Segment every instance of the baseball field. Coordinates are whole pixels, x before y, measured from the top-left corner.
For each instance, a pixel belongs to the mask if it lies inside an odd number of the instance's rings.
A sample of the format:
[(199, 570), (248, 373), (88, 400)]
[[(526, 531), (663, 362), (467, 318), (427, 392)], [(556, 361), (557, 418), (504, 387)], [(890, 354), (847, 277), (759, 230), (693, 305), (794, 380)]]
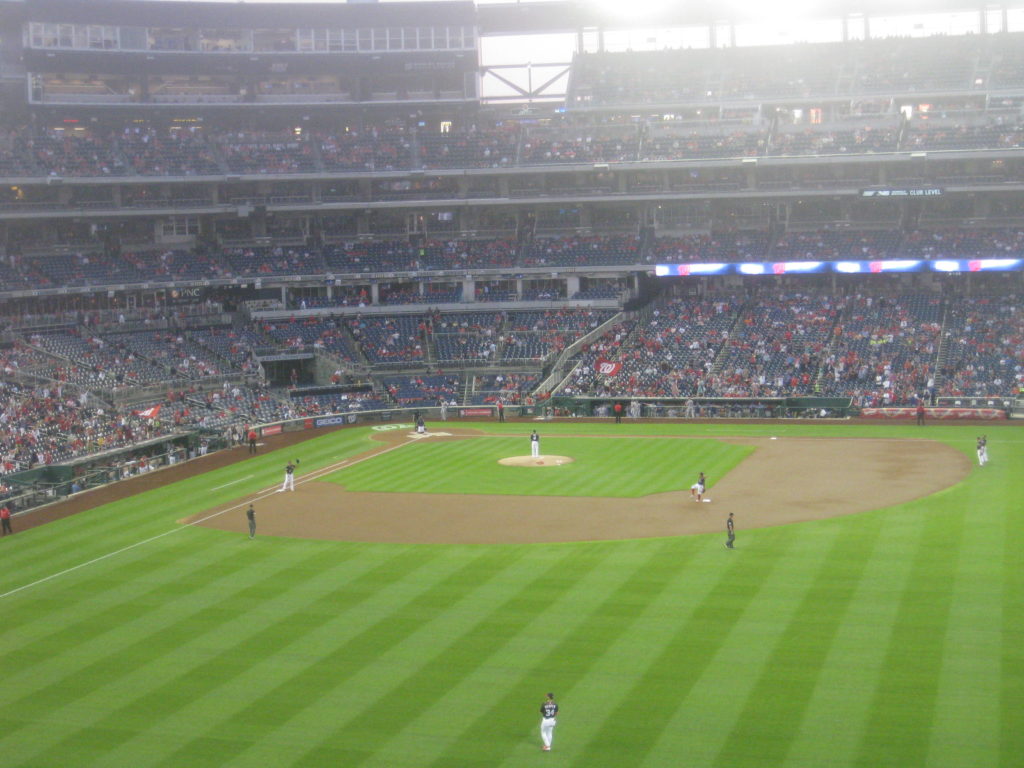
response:
[[(147, 491), (40, 525), (0, 540), (0, 765), (173, 767), (232, 766), (626, 766), (805, 767), (1018, 766), (1024, 757), (1024, 431), (1009, 425), (643, 424), (428, 424), (430, 436), (415, 439), (405, 427), (345, 429), (247, 458), (170, 483), (153, 474)], [(540, 752), (539, 705), (550, 690), (561, 707), (551, 753)], [(708, 473), (710, 502), (694, 503), (689, 490), (699, 470)], [(286, 462), (299, 458), (295, 492), (277, 493)], [(988, 433), (990, 463), (978, 468), (973, 449), (979, 432)], [(527, 436), (534, 425), (542, 431), (542, 458), (532, 461)], [(727, 512), (737, 519), (737, 550), (724, 548)], [(244, 512), (250, 501), (257, 509), (257, 536), (249, 539)]]

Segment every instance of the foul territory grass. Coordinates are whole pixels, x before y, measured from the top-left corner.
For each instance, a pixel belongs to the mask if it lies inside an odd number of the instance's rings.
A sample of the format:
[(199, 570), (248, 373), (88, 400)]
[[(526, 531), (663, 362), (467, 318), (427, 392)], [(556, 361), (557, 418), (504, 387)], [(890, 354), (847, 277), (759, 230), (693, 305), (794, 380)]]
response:
[[(13, 766), (419, 766), (688, 766), (999, 767), (1019, 765), (1024, 749), (1024, 572), (1018, 564), (1024, 547), (1024, 433), (1007, 426), (988, 430), (992, 462), (943, 492), (908, 504), (841, 518), (760, 530), (739, 529), (738, 550), (725, 550), (722, 535), (614, 542), (501, 546), (415, 546), (258, 538), (175, 524), (178, 518), (242, 496), (248, 498), (275, 482), (286, 459), (301, 457), (300, 474), (358, 454), (372, 444), (369, 429), (347, 430), (0, 540), (0, 767)], [(686, 487), (699, 469), (717, 480), (742, 456), (742, 448), (707, 439), (718, 435), (810, 435), (843, 439), (876, 436), (906, 440), (906, 451), (920, 438), (940, 439), (971, 455), (976, 428), (780, 424), (766, 427), (735, 423), (701, 426), (544, 424), (543, 451), (575, 456), (578, 465), (511, 472), (517, 494), (551, 493), (548, 477), (572, 478), (564, 492), (632, 495)], [(500, 456), (529, 453), (524, 426), (508, 423), (486, 428), (495, 436), (446, 444), (421, 441), (371, 459), (331, 478), (346, 485), (387, 477), (387, 489), (450, 491), (447, 481), (476, 493), (511, 492), (478, 487), (480, 473)], [(552, 754), (539, 752), (539, 703), (550, 689), (563, 705)], [(693, 440), (650, 439), (685, 434)]]
[(353, 491), (584, 496), (634, 497), (689, 488), (701, 470), (709, 477), (709, 487), (752, 451), (752, 447), (704, 439), (604, 437), (604, 438), (546, 437), (542, 443), (543, 454), (571, 457), (574, 461), (560, 465), (537, 467), (499, 465), (500, 458), (529, 455), (529, 442), (520, 437), (483, 437), (453, 441), (421, 440), (371, 460), (331, 473), (323, 479), (341, 484)]

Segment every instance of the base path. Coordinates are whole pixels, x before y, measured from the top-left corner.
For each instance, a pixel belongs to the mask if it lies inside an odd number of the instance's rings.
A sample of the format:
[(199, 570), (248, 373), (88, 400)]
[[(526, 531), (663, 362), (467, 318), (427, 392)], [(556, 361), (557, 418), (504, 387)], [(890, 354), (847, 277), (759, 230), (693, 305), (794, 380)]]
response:
[[(970, 458), (945, 444), (927, 440), (893, 440), (846, 438), (720, 438), (729, 442), (755, 446), (755, 451), (707, 490), (712, 503), (695, 503), (688, 490), (634, 498), (381, 493), (347, 491), (334, 483), (299, 478), (296, 491), (264, 497), (258, 504), (258, 534), (370, 542), (487, 544), (603, 540), (673, 536), (723, 531), (727, 514), (734, 511), (740, 530), (813, 520), (890, 506), (932, 494), (962, 480), (971, 470)], [(199, 524), (213, 528), (242, 532), (247, 530), (242, 506), (247, 499), (220, 508), (228, 511)], [(410, 438), (405, 432), (382, 433), (382, 451)], [(488, 439), (468, 429), (452, 429), (450, 436), (433, 439)], [(181, 522), (192, 522), (219, 510), (212, 508)], [(537, 470), (558, 473), (558, 467), (546, 463)]]

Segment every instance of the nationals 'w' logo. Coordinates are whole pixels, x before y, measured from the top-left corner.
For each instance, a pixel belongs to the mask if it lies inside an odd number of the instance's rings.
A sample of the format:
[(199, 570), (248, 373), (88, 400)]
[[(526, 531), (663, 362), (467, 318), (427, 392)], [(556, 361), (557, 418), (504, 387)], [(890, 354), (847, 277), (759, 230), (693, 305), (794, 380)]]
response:
[(602, 359), (600, 359), (595, 363), (595, 368), (597, 372), (603, 375), (612, 376), (616, 375), (620, 372), (622, 365), (620, 362), (614, 362)]

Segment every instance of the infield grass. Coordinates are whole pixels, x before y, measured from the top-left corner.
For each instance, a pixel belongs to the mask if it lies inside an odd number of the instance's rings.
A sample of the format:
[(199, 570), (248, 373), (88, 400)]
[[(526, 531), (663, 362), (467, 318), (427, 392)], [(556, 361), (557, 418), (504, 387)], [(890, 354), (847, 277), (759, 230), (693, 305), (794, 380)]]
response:
[[(387, 545), (256, 537), (176, 525), (175, 520), (275, 484), (284, 461), (301, 455), (300, 475), (370, 447), (368, 429), (346, 430), (0, 540), (0, 766), (174, 766), (236, 766), (559, 766), (858, 767), (1013, 768), (1024, 753), (1024, 524), (1024, 431), (1006, 426), (988, 429), (992, 462), (952, 488), (912, 503), (846, 517), (738, 533), (738, 551), (725, 551), (720, 535), (615, 542), (490, 546)], [(719, 480), (704, 440), (580, 439), (571, 435), (804, 435), (907, 439), (939, 439), (973, 456), (974, 427), (804, 424), (599, 425), (544, 424), (543, 453), (609, 452), (611, 470), (686, 486), (700, 468)], [(396, 483), (411, 481), (436, 444), (397, 449), (340, 474), (346, 484), (382, 462)], [(562, 706), (552, 754), (540, 753), (538, 704), (549, 689)], [(513, 455), (524, 453), (528, 424), (487, 425), (496, 451), (509, 439)], [(696, 448), (699, 464), (652, 463), (648, 445)]]
[(501, 458), (528, 455), (529, 443), (521, 437), (492, 436), (449, 441), (420, 440), (370, 461), (341, 469), (322, 478), (353, 491), (582, 496), (629, 498), (689, 488), (702, 470), (711, 478), (709, 486), (753, 451), (752, 447), (705, 439), (603, 437), (553, 437), (542, 440), (543, 454), (572, 457), (572, 463), (544, 468), (499, 465)]

